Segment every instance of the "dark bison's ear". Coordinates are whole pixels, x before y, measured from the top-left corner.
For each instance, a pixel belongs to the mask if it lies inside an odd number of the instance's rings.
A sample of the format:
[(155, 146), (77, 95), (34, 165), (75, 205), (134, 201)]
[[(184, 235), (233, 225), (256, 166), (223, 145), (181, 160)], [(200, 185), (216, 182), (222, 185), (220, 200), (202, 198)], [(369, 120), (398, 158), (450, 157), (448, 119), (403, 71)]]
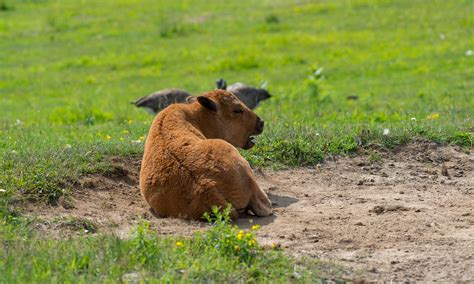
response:
[(195, 96), (190, 96), (186, 98), (186, 103), (189, 104), (194, 103), (196, 101), (197, 97)]
[(200, 104), (204, 107), (212, 111), (217, 111), (217, 107), (216, 103), (212, 100), (206, 97), (202, 96), (198, 96), (197, 99)]

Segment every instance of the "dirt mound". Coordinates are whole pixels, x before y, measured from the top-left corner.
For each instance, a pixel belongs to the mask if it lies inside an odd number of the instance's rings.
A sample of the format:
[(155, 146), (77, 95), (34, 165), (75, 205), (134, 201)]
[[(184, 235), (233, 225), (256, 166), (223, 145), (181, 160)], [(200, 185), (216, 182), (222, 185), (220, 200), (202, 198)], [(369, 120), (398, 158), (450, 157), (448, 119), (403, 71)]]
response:
[[(362, 150), (357, 157), (341, 157), (313, 167), (282, 171), (256, 170), (259, 183), (268, 193), (274, 205), (275, 216), (254, 219), (253, 224), (257, 223), (262, 225), (259, 235), (260, 242), (266, 244), (276, 243), (295, 255), (332, 261), (347, 267), (346, 276), (352, 279), (361, 277), (366, 279), (443, 281), (474, 280), (474, 155), (453, 146), (440, 147), (434, 143), (420, 141), (389, 152), (375, 148)], [(114, 161), (115, 169), (110, 175), (89, 175), (82, 178), (70, 198), (62, 201), (61, 206), (49, 207), (26, 205), (25, 212), (36, 218), (38, 229), (49, 234), (73, 234), (78, 232), (111, 232), (125, 236), (129, 235), (131, 229), (141, 219), (148, 219), (159, 234), (175, 234), (186, 235), (207, 226), (203, 223), (153, 217), (140, 195), (138, 185), (139, 159)], [(249, 227), (251, 217), (239, 219), (238, 225), (244, 228)]]

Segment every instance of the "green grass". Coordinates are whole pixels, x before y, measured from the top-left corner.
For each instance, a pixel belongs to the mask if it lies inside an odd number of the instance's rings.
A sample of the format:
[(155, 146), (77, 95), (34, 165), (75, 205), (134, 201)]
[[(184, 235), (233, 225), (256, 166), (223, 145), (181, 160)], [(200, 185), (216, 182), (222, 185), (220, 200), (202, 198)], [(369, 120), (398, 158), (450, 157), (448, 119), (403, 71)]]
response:
[[(351, 153), (359, 146), (376, 143), (389, 148), (419, 136), (442, 143), (452, 143), (467, 147), (473, 147), (474, 58), (467, 50), (474, 50), (474, 1), (447, 1), (374, 1), (301, 1), (296, 4), (290, 1), (146, 1), (0, 0), (0, 188), (1, 208), (6, 209), (12, 197), (54, 202), (70, 189), (83, 173), (109, 170), (107, 156), (140, 156), (143, 150), (142, 141), (153, 118), (142, 110), (134, 108), (129, 102), (141, 96), (165, 87), (180, 87), (197, 94), (213, 88), (215, 79), (222, 77), (230, 82), (240, 81), (256, 85), (265, 80), (274, 97), (261, 105), (256, 111), (266, 122), (266, 128), (253, 150), (241, 152), (254, 166), (291, 167), (320, 163), (327, 154)], [(108, 242), (128, 242), (85, 238), (95, 248)], [(38, 250), (61, 243), (37, 240)], [(347, 96), (357, 96), (358, 100), (346, 100)]]
[[(14, 217), (7, 218), (0, 228), (0, 283), (59, 282), (130, 282), (134, 283), (153, 282), (224, 282), (282, 282), (295, 281), (308, 282), (322, 281), (317, 271), (325, 264), (306, 261), (306, 267), (299, 265), (277, 248), (264, 248), (255, 241), (255, 231), (260, 228), (256, 226), (249, 230), (241, 231), (236, 227), (229, 225), (228, 215), (218, 213), (212, 227), (205, 232), (197, 233), (190, 238), (158, 237), (156, 232), (151, 231), (145, 221), (138, 227), (131, 238), (123, 239), (108, 235), (83, 236), (70, 239), (46, 239), (33, 235), (24, 227), (20, 226)], [(340, 271), (335, 270), (332, 277), (338, 278)]]

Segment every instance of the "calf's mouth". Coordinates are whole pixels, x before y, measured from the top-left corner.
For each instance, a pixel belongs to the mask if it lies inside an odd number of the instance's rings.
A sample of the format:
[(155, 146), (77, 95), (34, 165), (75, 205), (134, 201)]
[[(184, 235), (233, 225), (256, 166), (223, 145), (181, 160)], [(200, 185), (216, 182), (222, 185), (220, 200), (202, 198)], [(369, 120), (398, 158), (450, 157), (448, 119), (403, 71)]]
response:
[(248, 149), (252, 148), (255, 144), (255, 140), (257, 135), (261, 134), (263, 131), (264, 125), (264, 121), (257, 117), (257, 121), (254, 132), (249, 135), (247, 139), (246, 143), (243, 148), (244, 149)]

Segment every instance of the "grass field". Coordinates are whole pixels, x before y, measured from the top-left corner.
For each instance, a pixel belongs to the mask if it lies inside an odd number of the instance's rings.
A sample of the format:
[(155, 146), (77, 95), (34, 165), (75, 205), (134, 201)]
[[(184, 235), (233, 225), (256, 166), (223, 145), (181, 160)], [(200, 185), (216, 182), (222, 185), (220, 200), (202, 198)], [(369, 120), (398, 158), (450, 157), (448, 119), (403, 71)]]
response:
[[(254, 165), (279, 168), (317, 164), (327, 155), (354, 152), (359, 145), (375, 143), (388, 147), (409, 141), (412, 137), (420, 136), (443, 143), (453, 143), (467, 147), (473, 147), (474, 71), (474, 1), (456, 1), (289, 1), (92, 1), (0, 0), (0, 177), (2, 224), (1, 234), (6, 236), (26, 224), (12, 212), (11, 200), (21, 198), (52, 202), (71, 189), (74, 182), (84, 173), (109, 170), (108, 157), (142, 154), (144, 139), (153, 117), (128, 103), (134, 99), (165, 87), (180, 87), (197, 94), (213, 88), (216, 78), (223, 77), (230, 82), (240, 81), (256, 85), (266, 81), (273, 98), (263, 103), (256, 111), (268, 125), (255, 148), (242, 154)], [(100, 238), (68, 241), (38, 241), (28, 245), (46, 258), (45, 251), (52, 249), (69, 262), (75, 255), (62, 253), (68, 246), (77, 247), (86, 242), (92, 248), (77, 253), (95, 254), (94, 249), (106, 245), (130, 246), (128, 241)], [(11, 258), (17, 252), (32, 249), (15, 235), (2, 243), (1, 252)], [(23, 265), (29, 258), (25, 255), (14, 265)], [(151, 270), (153, 264), (146, 264), (139, 269)], [(260, 261), (272, 261), (264, 252)], [(346, 96), (357, 96), (358, 100), (347, 100)], [(271, 280), (275, 274), (263, 274)], [(168, 241), (156, 239), (161, 244)]]

